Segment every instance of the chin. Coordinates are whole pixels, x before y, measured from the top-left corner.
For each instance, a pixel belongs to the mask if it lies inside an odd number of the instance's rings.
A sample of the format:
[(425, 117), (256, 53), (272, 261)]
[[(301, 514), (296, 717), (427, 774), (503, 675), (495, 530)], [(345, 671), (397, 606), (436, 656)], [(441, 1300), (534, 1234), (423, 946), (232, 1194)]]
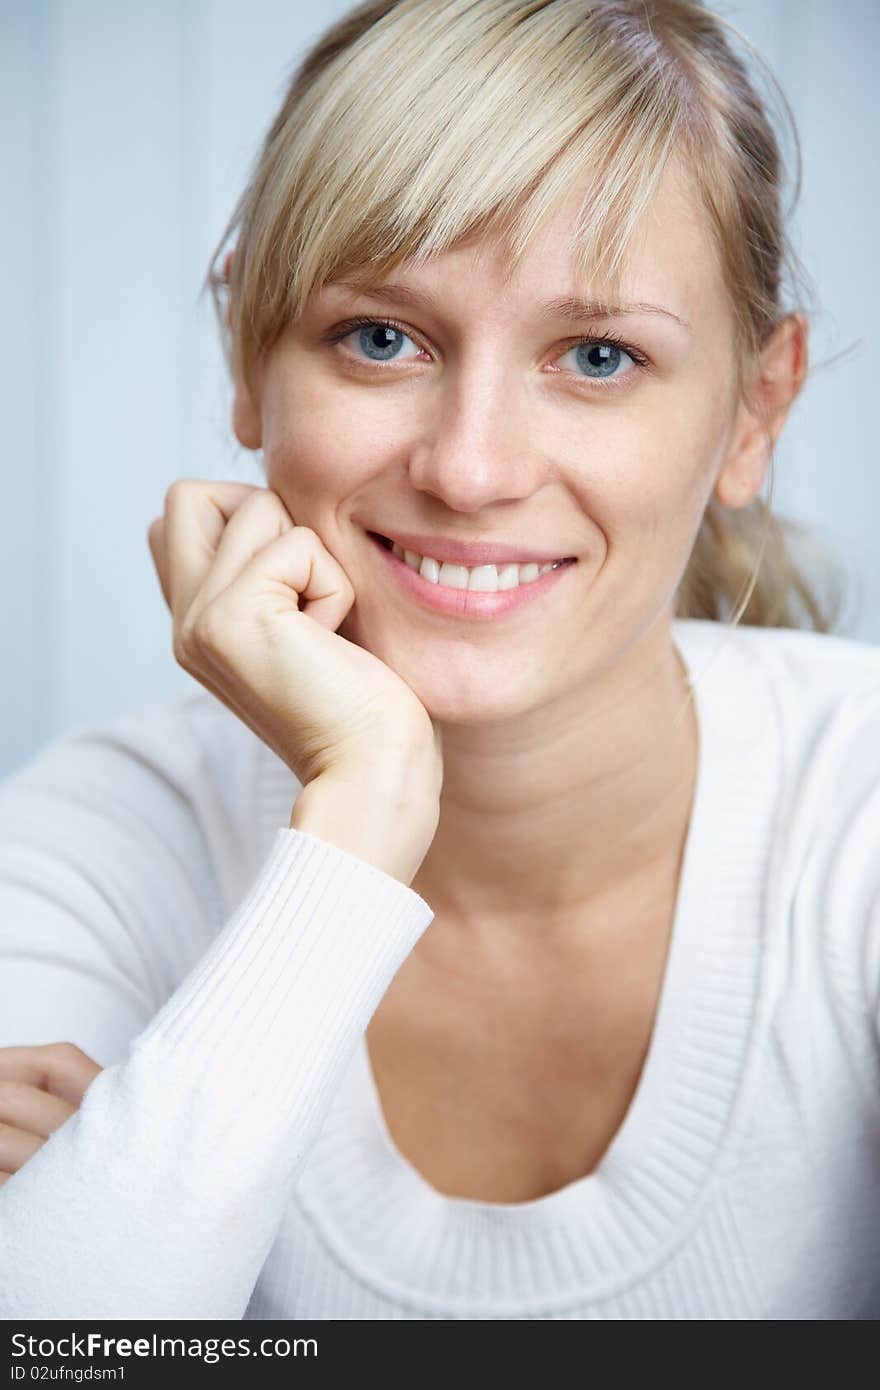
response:
[(490, 726), (523, 716), (543, 702), (541, 692), (520, 688), (508, 676), (505, 682), (486, 680), (484, 671), (475, 681), (455, 681), (453, 673), (445, 672), (433, 679), (422, 671), (417, 673), (412, 670), (412, 662), (407, 662), (408, 669), (395, 669), (415, 693), (433, 720), (446, 726)]
[(440, 649), (431, 636), (420, 645), (413, 640), (383, 632), (381, 637), (370, 641), (360, 633), (351, 613), (338, 628), (338, 633), (374, 655), (398, 675), (415, 693), (433, 720), (446, 725), (489, 725), (522, 716), (546, 702), (548, 692), (534, 689), (534, 673), (542, 667), (532, 659), (520, 663), (520, 679), (516, 679), (510, 648), (487, 649), (485, 653), (466, 643), (443, 643)]

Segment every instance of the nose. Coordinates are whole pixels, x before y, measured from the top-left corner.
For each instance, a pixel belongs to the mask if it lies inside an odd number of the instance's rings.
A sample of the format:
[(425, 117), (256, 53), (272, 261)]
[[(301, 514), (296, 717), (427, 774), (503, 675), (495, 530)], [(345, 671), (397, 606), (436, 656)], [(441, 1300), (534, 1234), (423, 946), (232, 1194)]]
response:
[(432, 401), (433, 413), (424, 417), (410, 453), (408, 471), (412, 486), (437, 498), (451, 510), (465, 513), (483, 511), (499, 504), (524, 499), (541, 487), (548, 475), (546, 460), (521, 404), (517, 407), (512, 377), (491, 367), (467, 368), (463, 361), (458, 368), (450, 369)]

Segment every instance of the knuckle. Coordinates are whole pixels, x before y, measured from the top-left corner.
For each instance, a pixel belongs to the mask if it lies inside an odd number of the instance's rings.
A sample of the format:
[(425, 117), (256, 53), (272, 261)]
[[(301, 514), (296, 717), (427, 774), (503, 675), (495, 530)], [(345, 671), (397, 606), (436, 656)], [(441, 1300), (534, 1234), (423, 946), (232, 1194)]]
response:
[(283, 505), (277, 493), (267, 487), (258, 487), (248, 495), (243, 504), (250, 509), (256, 508), (274, 511), (279, 509), (283, 509)]
[(223, 610), (228, 595), (224, 592), (216, 595), (206, 601), (192, 603), (175, 628), (175, 635), (183, 650), (191, 655), (196, 654), (204, 646), (211, 646), (225, 626), (227, 621), (225, 617), (218, 619), (218, 607)]
[(180, 666), (187, 670), (191, 668), (196, 658), (193, 625), (185, 622), (181, 628), (174, 631), (172, 643), (172, 647), (174, 658)]
[(219, 600), (215, 598), (202, 609), (186, 632), (189, 649), (198, 655), (211, 656), (221, 653), (224, 648), (224, 638), (229, 626), (228, 621), (223, 615), (223, 609)]
[(183, 478), (172, 481), (167, 488), (164, 497), (164, 505), (166, 510), (190, 497), (198, 486), (198, 480)]
[(280, 525), (283, 530), (293, 529), (295, 524), (290, 514), (279, 495), (272, 490), (264, 488), (258, 488), (246, 501), (243, 505), (265, 520), (266, 524)]

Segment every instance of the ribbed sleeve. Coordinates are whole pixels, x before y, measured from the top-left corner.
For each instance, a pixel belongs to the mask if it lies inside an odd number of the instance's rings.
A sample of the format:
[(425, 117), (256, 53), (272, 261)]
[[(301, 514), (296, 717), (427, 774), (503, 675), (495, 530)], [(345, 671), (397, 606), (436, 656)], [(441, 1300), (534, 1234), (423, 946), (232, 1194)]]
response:
[(270, 854), (240, 906), (169, 999), (134, 1040), (127, 1060), (106, 1068), (90, 1085), (79, 1109), (0, 1190), (0, 1316), (43, 1318), (241, 1318), (306, 1156), (360, 1036), (394, 975), (434, 915), (417, 893), (365, 862), (301, 830), (278, 829)]

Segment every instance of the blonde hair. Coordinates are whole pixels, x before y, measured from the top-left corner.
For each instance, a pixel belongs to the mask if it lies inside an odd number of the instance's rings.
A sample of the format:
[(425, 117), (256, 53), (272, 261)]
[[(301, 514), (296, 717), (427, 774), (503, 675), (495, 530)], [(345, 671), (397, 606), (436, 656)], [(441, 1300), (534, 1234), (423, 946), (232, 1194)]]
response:
[[(734, 310), (737, 382), (743, 397), (760, 349), (785, 314), (783, 280), (788, 272), (797, 293), (809, 280), (787, 237), (781, 207), (782, 155), (770, 121), (733, 39), (761, 59), (730, 23), (692, 0), (366, 0), (329, 27), (299, 62), (249, 178), (214, 254), (204, 287), (212, 291), (229, 368), (254, 390), (258, 364), (286, 324), (300, 315), (311, 293), (337, 277), (370, 289), (404, 261), (418, 263), (484, 232), (508, 237), (512, 276), (536, 233), (586, 168), (596, 176), (572, 233), (575, 264), (584, 284), (594, 276), (613, 294), (630, 238), (672, 155), (681, 153), (700, 190)], [(676, 595), (675, 615), (775, 627), (809, 626), (829, 632), (840, 617), (840, 586), (828, 612), (791, 553), (801, 527), (775, 517), (761, 497), (742, 509), (727, 509), (712, 495)], [(238, 233), (228, 281), (215, 267), (226, 242)], [(797, 155), (797, 193), (802, 179), (800, 149), (789, 105), (770, 74), (791, 121)], [(771, 491), (774, 458), (769, 433)]]

